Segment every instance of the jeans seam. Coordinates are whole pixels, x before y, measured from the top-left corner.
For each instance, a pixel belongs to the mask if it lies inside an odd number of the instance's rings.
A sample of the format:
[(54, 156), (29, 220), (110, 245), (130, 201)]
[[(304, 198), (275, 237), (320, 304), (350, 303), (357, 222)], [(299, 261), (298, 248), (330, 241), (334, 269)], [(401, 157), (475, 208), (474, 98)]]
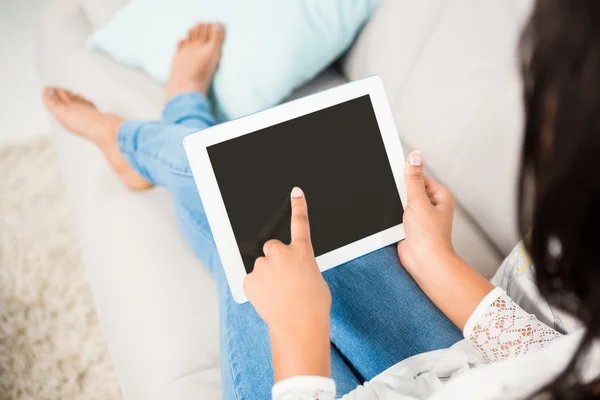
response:
[(214, 125), (214, 121), (211, 120), (209, 116), (205, 115), (196, 115), (188, 113), (185, 114), (171, 121), (167, 119), (165, 121), (179, 125), (188, 126), (192, 128), (196, 128), (196, 126), (192, 125), (186, 125), (186, 121), (190, 119), (196, 119), (200, 120), (209, 127)]
[[(193, 216), (193, 212), (180, 201), (177, 201), (177, 202), (183, 211), (184, 210), (190, 220), (192, 220), (197, 223), (201, 223)], [(208, 235), (205, 230), (201, 229), (197, 229), (196, 225), (194, 228), (199, 233), (206, 239), (209, 241), (213, 241), (214, 243), (214, 238), (212, 235)]]
[(177, 104), (188, 98), (189, 100), (183, 103), (187, 106), (191, 104), (192, 108), (196, 108), (203, 113), (210, 112), (210, 103), (206, 97), (206, 96), (198, 92), (184, 92), (186, 93), (181, 93), (175, 96), (168, 101), (164, 108), (161, 118), (164, 121), (171, 122), (172, 118), (168, 117), (171, 112), (171, 108), (176, 109), (171, 114), (178, 115), (190, 115), (190, 113), (184, 113), (177, 110)]
[(121, 153), (130, 153), (133, 151), (132, 148), (134, 146), (129, 146), (129, 142), (128, 141), (125, 137), (125, 135), (122, 129), (123, 124), (121, 124), (118, 129), (117, 133), (117, 137), (118, 147)]
[(189, 166), (185, 167), (178, 166), (169, 162), (167, 160), (157, 156), (157, 155), (150, 152), (145, 151), (141, 149), (130, 151), (124, 148), (123, 151), (131, 154), (132, 152), (138, 153), (139, 156), (146, 157), (150, 158), (162, 164), (167, 169), (172, 173), (182, 176), (188, 177), (192, 177), (193, 175)]
[[(225, 327), (227, 338), (227, 356), (229, 360), (230, 370), (231, 375), (232, 379), (233, 387), (237, 400), (241, 400), (240, 394), (238, 390), (237, 379), (234, 369), (234, 361), (232, 353), (230, 350), (231, 348), (231, 341), (229, 329), (229, 324), (226, 322)], [(226, 314), (228, 319), (229, 314), (229, 310), (231, 305), (228, 301), (227, 306)]]

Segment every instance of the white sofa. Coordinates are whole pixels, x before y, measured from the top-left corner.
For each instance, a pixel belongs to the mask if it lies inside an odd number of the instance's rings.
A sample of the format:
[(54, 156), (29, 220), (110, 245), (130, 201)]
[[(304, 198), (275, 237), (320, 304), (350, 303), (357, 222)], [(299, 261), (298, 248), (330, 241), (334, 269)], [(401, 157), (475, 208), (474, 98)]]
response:
[[(520, 88), (516, 48), (521, 25), (528, 12), (531, 0), (384, 0), (345, 58), (294, 95), (298, 96), (376, 73), (383, 78), (399, 132), (406, 148), (422, 150), (429, 172), (454, 191), (458, 202), (453, 239), (458, 253), (489, 278), (517, 239), (515, 227), (515, 177), (519, 154), (521, 125)], [(53, 132), (75, 224), (78, 230), (82, 253), (108, 346), (126, 399), (213, 399), (220, 398), (217, 305), (214, 285), (206, 268), (193, 256), (178, 229), (169, 194), (160, 188), (143, 193), (130, 193), (115, 178), (94, 146), (54, 125)], [(50, 0), (39, 23), (39, 64), (44, 84), (62, 85), (88, 96), (103, 110), (134, 118), (157, 118), (164, 102), (163, 88), (136, 70), (129, 70), (84, 47), (91, 30), (106, 21), (125, 0)]]

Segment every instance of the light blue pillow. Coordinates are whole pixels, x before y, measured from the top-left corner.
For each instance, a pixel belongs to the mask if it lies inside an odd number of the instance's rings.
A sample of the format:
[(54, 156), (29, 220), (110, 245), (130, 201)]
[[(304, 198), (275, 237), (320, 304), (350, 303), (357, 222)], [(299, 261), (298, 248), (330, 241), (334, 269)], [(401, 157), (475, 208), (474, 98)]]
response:
[(221, 62), (213, 83), (212, 94), (221, 120), (235, 118), (277, 105), (296, 88), (310, 80), (344, 52), (349, 46), (380, 0), (133, 0), (118, 11), (108, 23), (93, 33), (88, 42), (88, 47), (104, 52), (122, 64), (142, 69), (159, 82), (166, 82), (177, 41), (183, 37), (191, 26), (200, 21), (221, 22), (225, 25), (226, 37)]

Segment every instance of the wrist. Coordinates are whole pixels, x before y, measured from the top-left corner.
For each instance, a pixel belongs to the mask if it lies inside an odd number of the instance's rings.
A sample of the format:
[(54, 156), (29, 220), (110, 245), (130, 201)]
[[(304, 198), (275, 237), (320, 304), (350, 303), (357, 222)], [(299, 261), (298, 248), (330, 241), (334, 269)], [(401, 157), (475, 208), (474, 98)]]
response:
[(433, 265), (431, 266), (449, 264), (454, 262), (461, 261), (462, 263), (462, 259), (457, 255), (452, 247), (439, 250), (435, 251), (431, 253), (428, 259), (428, 265)]
[(405, 269), (414, 277), (417, 275), (428, 274), (434, 271), (438, 271), (446, 265), (452, 264), (462, 259), (457, 255), (452, 247), (446, 248), (429, 251), (418, 257), (414, 257), (411, 261), (404, 265)]
[(295, 376), (306, 375), (330, 377), (330, 343), (329, 320), (320, 322), (306, 323), (296, 323), (285, 325), (281, 325), (273, 327), (269, 326), (269, 330), (272, 352), (274, 373), (276, 382)]
[(312, 311), (302, 312), (297, 310), (289, 313), (285, 318), (274, 318), (266, 320), (270, 335), (279, 337), (284, 336), (289, 337), (292, 333), (302, 334), (313, 331), (320, 327), (329, 329), (329, 308), (316, 312)]
[(479, 303), (493, 288), (489, 281), (453, 252), (437, 253), (437, 254), (411, 270), (407, 270), (422, 290), (445, 315), (461, 330)]

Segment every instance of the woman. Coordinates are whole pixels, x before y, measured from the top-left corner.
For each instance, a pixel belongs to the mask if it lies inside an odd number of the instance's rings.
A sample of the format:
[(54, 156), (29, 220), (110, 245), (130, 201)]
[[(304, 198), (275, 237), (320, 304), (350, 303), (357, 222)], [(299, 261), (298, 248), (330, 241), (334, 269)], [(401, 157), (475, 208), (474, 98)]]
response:
[(232, 301), (215, 246), (181, 144), (183, 136), (214, 124), (204, 95), (217, 66), (224, 35), (221, 25), (198, 24), (180, 44), (167, 88), (168, 102), (160, 122), (124, 121), (121, 117), (100, 113), (90, 102), (61, 88), (46, 88), (43, 99), (51, 112), (68, 129), (96, 143), (118, 175), (131, 189), (146, 189), (154, 185), (165, 186), (173, 193), (182, 228), (194, 249), (215, 276), (219, 292), (223, 389), (225, 399), (266, 399), (272, 394), (275, 399), (333, 399), (337, 394), (352, 399), (388, 399), (521, 398), (547, 392), (551, 398), (600, 398), (600, 255), (600, 170), (592, 168), (600, 151), (600, 95), (596, 95), (600, 77), (600, 3), (593, 0), (539, 0), (525, 36), (526, 126), (521, 176), (520, 212), (523, 233), (531, 231), (527, 249), (536, 264), (538, 288), (547, 300), (580, 318), (586, 329), (565, 337), (525, 312), (500, 289), (495, 288), (454, 253), (450, 240), (454, 202), (451, 192), (423, 173), (423, 157), (419, 152), (410, 154), (406, 167), (408, 201), (404, 216), (406, 239), (393, 247), (388, 247), (321, 274), (316, 265), (310, 242), (307, 197), (299, 188), (292, 189), (292, 242), (288, 245), (270, 240), (244, 285), (251, 304), (237, 305)]

